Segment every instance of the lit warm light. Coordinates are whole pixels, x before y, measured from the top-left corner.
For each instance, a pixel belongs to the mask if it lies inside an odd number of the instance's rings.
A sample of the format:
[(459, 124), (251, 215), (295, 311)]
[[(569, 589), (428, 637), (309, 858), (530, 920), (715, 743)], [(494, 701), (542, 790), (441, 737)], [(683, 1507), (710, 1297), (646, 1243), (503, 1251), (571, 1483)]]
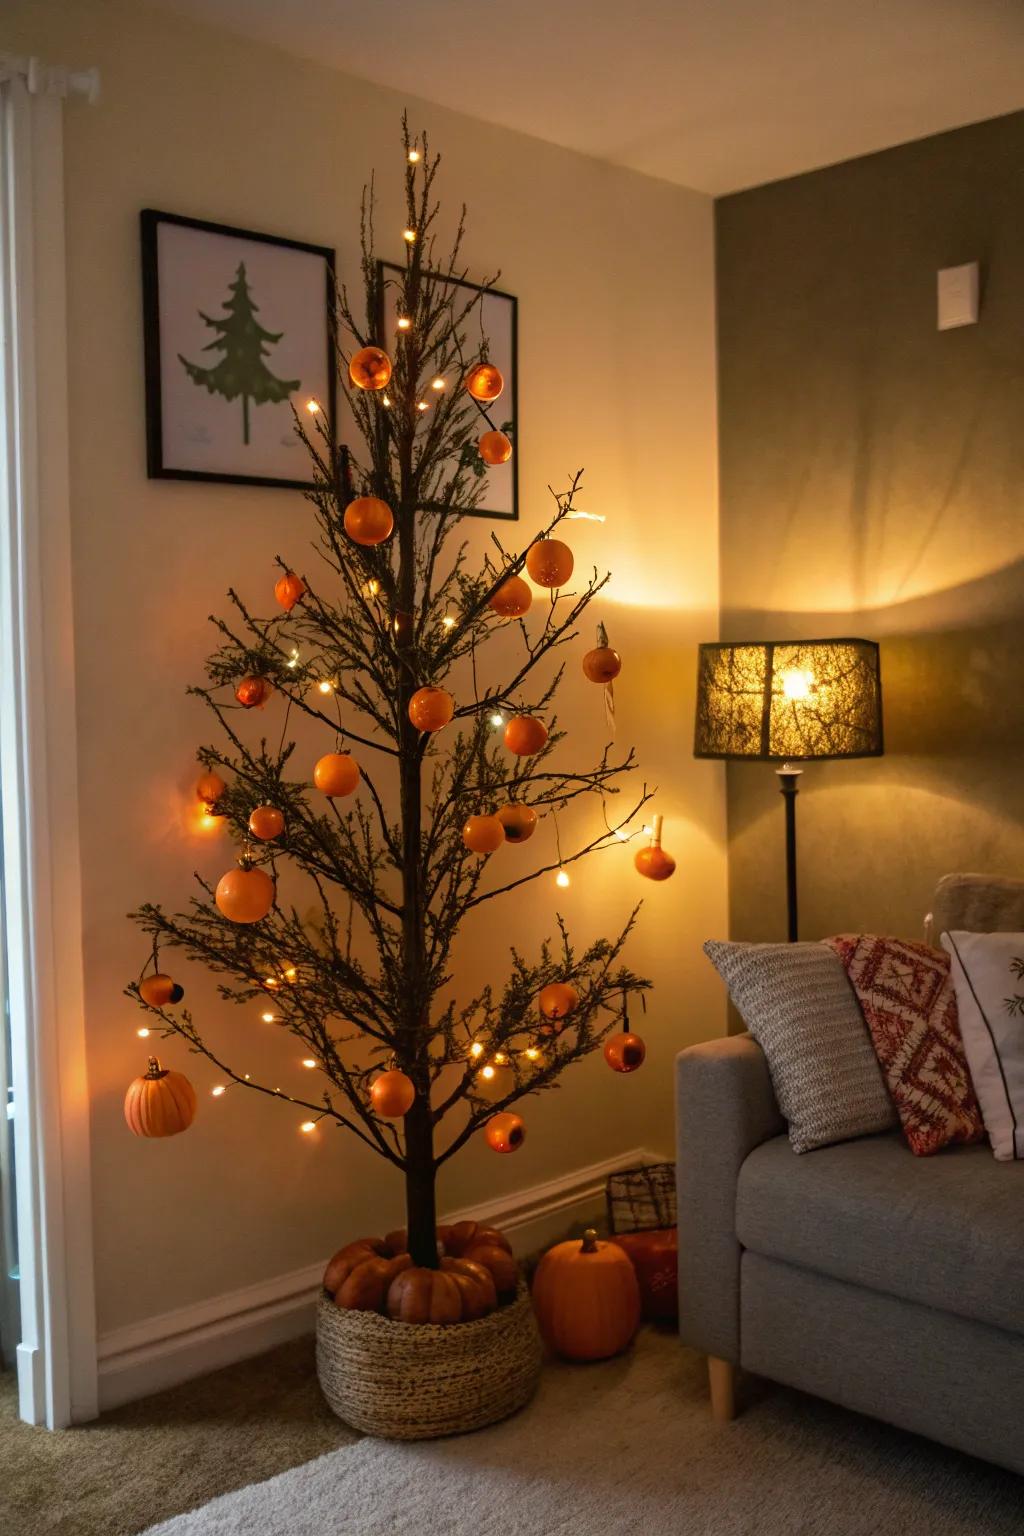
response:
[(312, 398), (307, 401), (306, 406), (307, 411), (312, 415), (318, 414), (320, 410), (319, 402)]
[(137, 1029), (136, 1033), (139, 1039), (145, 1039), (149, 1037), (151, 1032), (148, 1027), (143, 1026)]
[(390, 407), (392, 403), (390, 396), (384, 394), (382, 398), (382, 404), (386, 407)]
[(408, 163), (415, 164), (419, 162), (421, 158), (420, 152), (416, 149), (410, 149), (408, 153)]
[(616, 828), (614, 835), (619, 841), (624, 843), (630, 840), (629, 834), (622, 828)]
[(566, 888), (570, 886), (570, 876), (564, 869), (560, 869), (557, 874), (555, 880), (556, 885), (561, 888)]
[(496, 712), (491, 715), (490, 720), (493, 727), (497, 729), (504, 725), (504, 717), (500, 712)]
[(324, 695), (328, 695), (334, 691), (334, 685), (330, 680), (324, 679), (317, 684), (317, 688), (320, 693)]
[(264, 1023), (271, 1023), (276, 1021), (276, 1015), (272, 1012), (266, 1011), (262, 1013), (261, 1018)]
[(470, 1053), (472, 1057), (477, 1058), (483, 1054), (484, 1049), (483, 1045), (479, 1042), (474, 1041), (470, 1048)]
[(444, 390), (446, 387), (446, 382), (444, 378), (439, 375), (432, 380), (431, 387), (434, 390), (439, 392)]
[(784, 697), (792, 702), (804, 700), (810, 697), (814, 684), (814, 677), (812, 671), (801, 669), (791, 669), (781, 672), (780, 677)]
[(642, 831), (645, 836), (654, 836), (654, 829), (652, 825), (644, 824)]
[(226, 1091), (226, 1087), (223, 1085), (216, 1085), (211, 1091), (212, 1097), (222, 1097)]
[(409, 228), (403, 229), (403, 238), (407, 244), (414, 244), (417, 238), (415, 229)]
[(316, 1060), (312, 1058), (306, 1058), (302, 1060), (302, 1066), (307, 1069), (312, 1069), (316, 1068), (317, 1064)]
[(495, 1053), (494, 1058), (493, 1059), (496, 1066), (503, 1066), (507, 1064), (508, 1060), (506, 1053), (499, 1051)]
[(269, 976), (265, 979), (264, 984), (265, 988), (273, 990), (280, 986), (280, 979), (274, 976)]
[(308, 1134), (314, 1131), (316, 1127), (316, 1122), (311, 1120), (302, 1123), (299, 1130), (303, 1133)]
[(481, 1070), (481, 1076), (488, 1081), (495, 1077), (495, 1067), (487, 1063)]
[(378, 580), (374, 578), (365, 583), (362, 589), (361, 595), (365, 598), (370, 599), (375, 598), (380, 593), (380, 584)]
[(300, 654), (298, 647), (292, 647), (291, 654), (289, 659), (286, 664), (288, 668), (293, 669), (297, 666)]
[(293, 983), (297, 978), (297, 970), (295, 966), (290, 966), (285, 969), (284, 974), (286, 980)]
[(444, 628), (449, 630), (455, 627), (457, 620), (451, 615), (445, 615), (442, 622)]
[(605, 523), (606, 519), (604, 515), (581, 510), (574, 509), (566, 514), (566, 520), (584, 520), (601, 523)]
[(528, 1060), (535, 1062), (540, 1058), (541, 1052), (537, 1047), (531, 1046), (526, 1049), (524, 1053)]
[(397, 319), (397, 329), (402, 332), (409, 332), (412, 326), (412, 322), (410, 318), (406, 316), (402, 316)]
[(417, 404), (417, 410), (424, 412), (429, 409), (429, 402), (425, 401), (419, 401)]

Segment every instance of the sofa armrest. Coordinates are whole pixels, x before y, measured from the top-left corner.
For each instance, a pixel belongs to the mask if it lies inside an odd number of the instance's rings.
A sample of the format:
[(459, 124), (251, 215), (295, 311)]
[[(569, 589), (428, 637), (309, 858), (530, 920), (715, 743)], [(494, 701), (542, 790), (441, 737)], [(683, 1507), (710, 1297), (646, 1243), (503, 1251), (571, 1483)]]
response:
[(739, 1320), (740, 1248), (735, 1231), (736, 1189), (740, 1168), (751, 1150), (785, 1130), (762, 1050), (748, 1034), (709, 1041), (683, 1050), (676, 1059), (677, 1187), (679, 1254), (680, 1333), (683, 1341), (709, 1355), (738, 1364), (740, 1356)]

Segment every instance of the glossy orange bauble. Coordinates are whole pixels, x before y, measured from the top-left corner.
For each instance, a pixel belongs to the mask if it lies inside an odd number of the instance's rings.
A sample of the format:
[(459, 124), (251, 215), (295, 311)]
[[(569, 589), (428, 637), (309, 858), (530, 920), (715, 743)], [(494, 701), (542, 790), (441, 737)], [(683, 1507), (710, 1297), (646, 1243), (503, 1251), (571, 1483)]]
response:
[(273, 880), (263, 869), (237, 867), (223, 874), (215, 890), (216, 905), (223, 915), (233, 922), (241, 924), (251, 924), (259, 921), (267, 915), (273, 905), (275, 897), (275, 885)]
[[(525, 1139), (526, 1132), (524, 1123), (519, 1116), (511, 1112), (503, 1112), (494, 1116), (486, 1125), (485, 1136), (488, 1144), (492, 1150), (504, 1154), (513, 1152), (519, 1149)], [(472, 1256), (472, 1244), (466, 1256)]]
[(635, 866), (640, 874), (654, 881), (664, 881), (674, 873), (676, 866), (675, 859), (656, 844), (638, 851), (634, 860)]
[(525, 580), (518, 576), (512, 576), (497, 589), (489, 601), (490, 608), (502, 617), (518, 617), (524, 615), (530, 608), (532, 601), (532, 592)]
[(139, 994), (142, 1000), (152, 1007), (162, 1007), (180, 1002), (184, 996), (184, 989), (165, 973), (156, 973), (139, 982)]
[(512, 802), (498, 810), (497, 817), (503, 827), (506, 841), (513, 843), (523, 843), (531, 837), (536, 829), (538, 817), (536, 812), (532, 807), (516, 802)]
[(497, 367), (490, 363), (482, 362), (470, 370), (465, 379), (465, 387), (473, 398), (482, 402), (489, 402), (499, 398), (504, 385), (503, 376)]
[(582, 1242), (573, 1240), (556, 1245), (542, 1257), (534, 1278), (532, 1299), (541, 1332), (549, 1347), (570, 1360), (600, 1360), (619, 1353), (631, 1342), (640, 1320), (640, 1297), (636, 1274), (626, 1253), (615, 1244), (597, 1240), (594, 1229), (588, 1229)]
[(294, 573), (289, 571), (279, 578), (275, 585), (274, 591), (276, 600), (286, 612), (290, 612), (307, 590), (305, 582)]
[(211, 770), (201, 775), (196, 784), (196, 795), (198, 799), (208, 806), (214, 806), (224, 793), (227, 787), (224, 780), (215, 772)]
[(532, 755), (540, 751), (547, 742), (548, 732), (543, 722), (533, 716), (519, 715), (513, 717), (507, 722), (504, 733), (504, 745), (512, 752), (518, 755)]
[(482, 855), (493, 853), (505, 840), (505, 830), (500, 818), (494, 815), (471, 815), (464, 824), (462, 834), (464, 844), (472, 852)]
[(391, 535), (394, 525), (394, 518), (390, 507), (381, 499), (371, 496), (361, 496), (349, 503), (344, 512), (343, 522), (346, 534), (356, 543), (365, 547), (375, 546), (382, 543)]
[(386, 387), (392, 375), (392, 364), (386, 353), (378, 347), (370, 345), (362, 348), (353, 355), (349, 365), (349, 375), (352, 382), (356, 387), (370, 391), (377, 391)]
[(235, 690), (235, 696), (238, 703), (247, 709), (263, 706), (272, 695), (274, 691), (273, 686), (267, 678), (256, 676), (248, 676), (239, 682)]
[(585, 676), (591, 681), (600, 684), (607, 684), (619, 675), (622, 664), (620, 654), (610, 646), (601, 646), (588, 651), (582, 659), (582, 665)]
[(315, 765), (313, 775), (315, 786), (329, 797), (343, 797), (352, 793), (360, 782), (360, 770), (355, 760), (350, 754), (338, 753), (330, 753), (320, 758)]
[(625, 1074), (635, 1071), (643, 1064), (646, 1054), (646, 1046), (642, 1038), (630, 1032), (622, 1032), (609, 1037), (603, 1047), (604, 1058), (613, 1071)]
[(450, 722), (454, 715), (455, 703), (451, 695), (442, 689), (425, 687), (416, 691), (411, 697), (408, 707), (408, 715), (411, 722), (417, 730), (427, 733), (439, 731)]
[(481, 457), (485, 463), (491, 466), (497, 466), (505, 463), (512, 457), (512, 442), (505, 433), (497, 430), (492, 430), (483, 434), (478, 443), (478, 449)]
[(575, 988), (566, 982), (555, 982), (544, 987), (538, 995), (538, 1003), (539, 1009), (544, 1018), (553, 1022), (563, 1020), (578, 1007), (579, 997)]
[(263, 805), (254, 809), (249, 818), (248, 825), (250, 833), (260, 841), (269, 841), (277, 838), (284, 829), (285, 821), (283, 813), (274, 806)]
[(386, 1118), (402, 1118), (410, 1109), (415, 1099), (415, 1087), (411, 1079), (402, 1071), (396, 1069), (380, 1073), (370, 1085), (370, 1096), (374, 1110), (378, 1114)]
[(183, 1074), (161, 1068), (156, 1057), (150, 1057), (146, 1074), (135, 1079), (128, 1088), (124, 1103), (124, 1113), (127, 1124), (134, 1134), (143, 1137), (160, 1138), (178, 1134), (190, 1126), (195, 1116), (197, 1104), (195, 1090)]
[(527, 552), (525, 563), (528, 574), (537, 585), (547, 588), (561, 587), (571, 578), (574, 566), (574, 559), (571, 549), (558, 539), (543, 539), (531, 545)]

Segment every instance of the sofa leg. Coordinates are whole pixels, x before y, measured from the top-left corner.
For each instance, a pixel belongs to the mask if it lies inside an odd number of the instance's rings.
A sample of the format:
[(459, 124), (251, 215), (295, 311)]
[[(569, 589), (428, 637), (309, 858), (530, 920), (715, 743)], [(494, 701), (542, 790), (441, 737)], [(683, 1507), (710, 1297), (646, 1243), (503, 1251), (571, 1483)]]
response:
[(718, 1358), (709, 1356), (707, 1361), (711, 1403), (712, 1419), (717, 1423), (727, 1423), (735, 1417), (735, 1368), (732, 1363)]

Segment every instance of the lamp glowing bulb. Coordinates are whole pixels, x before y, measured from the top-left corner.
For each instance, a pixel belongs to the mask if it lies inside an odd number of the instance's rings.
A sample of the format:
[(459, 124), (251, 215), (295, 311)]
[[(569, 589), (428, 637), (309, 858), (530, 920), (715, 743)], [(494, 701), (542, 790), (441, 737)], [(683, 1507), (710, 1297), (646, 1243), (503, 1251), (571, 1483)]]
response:
[(216, 1085), (211, 1091), (211, 1095), (216, 1098), (223, 1096), (226, 1091), (226, 1087), (223, 1085)]
[(562, 888), (566, 888), (570, 886), (570, 877), (565, 869), (560, 869), (557, 874), (555, 880), (556, 886)]
[(786, 699), (794, 702), (808, 699), (811, 695), (814, 685), (814, 678), (813, 673), (805, 669), (793, 668), (780, 673), (780, 678), (783, 694)]

